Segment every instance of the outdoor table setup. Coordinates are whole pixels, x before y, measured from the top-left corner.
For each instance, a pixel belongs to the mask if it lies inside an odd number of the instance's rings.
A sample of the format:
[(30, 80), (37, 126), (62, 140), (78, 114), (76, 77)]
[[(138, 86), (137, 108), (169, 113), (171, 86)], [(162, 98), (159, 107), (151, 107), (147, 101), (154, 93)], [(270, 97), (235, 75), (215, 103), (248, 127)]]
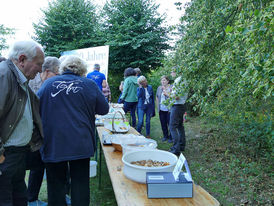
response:
[[(97, 125), (97, 137), (100, 141), (99, 170), (99, 182), (101, 178), (101, 156), (103, 152), (110, 177), (115, 195), (117, 204), (121, 206), (136, 205), (158, 205), (162, 206), (175, 205), (220, 205), (219, 202), (201, 187), (191, 182), (191, 196), (185, 196), (189, 198), (171, 198), (165, 195), (165, 198), (159, 197), (153, 197), (153, 193), (152, 189), (158, 190), (158, 184), (148, 184), (148, 174), (162, 174), (160, 173), (171, 174), (175, 167), (178, 157), (166, 151), (161, 150), (157, 150), (157, 141), (145, 138), (141, 135), (133, 128), (129, 126), (127, 132), (112, 132), (103, 125)], [(161, 166), (145, 166), (145, 167), (133, 165), (132, 160), (140, 160), (147, 159), (147, 156), (156, 162)], [(165, 194), (166, 188), (171, 188), (169, 192), (173, 187), (176, 194), (179, 184), (171, 184), (167, 187), (162, 184), (162, 194)], [(110, 141), (106, 143), (105, 138), (111, 135)], [(148, 188), (152, 188), (149, 191), (152, 196), (148, 194)], [(123, 139), (120, 143), (117, 139)], [(183, 184), (181, 188), (187, 188)], [(116, 143), (112, 145), (112, 141)]]
[(119, 119), (123, 118), (125, 114), (123, 108), (123, 104), (119, 104), (111, 103), (109, 105), (109, 110), (108, 114), (104, 115), (97, 115), (96, 118), (96, 125), (99, 126), (103, 125), (103, 124), (102, 120), (111, 119), (116, 118), (114, 119)]

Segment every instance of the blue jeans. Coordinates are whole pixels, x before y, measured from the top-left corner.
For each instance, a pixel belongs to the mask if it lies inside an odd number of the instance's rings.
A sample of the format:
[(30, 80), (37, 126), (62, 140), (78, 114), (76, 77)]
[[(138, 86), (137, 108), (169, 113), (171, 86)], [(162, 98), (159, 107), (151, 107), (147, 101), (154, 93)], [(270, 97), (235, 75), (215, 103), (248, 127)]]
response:
[(146, 135), (149, 136), (150, 134), (150, 120), (152, 115), (152, 111), (150, 109), (146, 108), (147, 109), (138, 108), (138, 119), (139, 117), (138, 121), (137, 130), (140, 134), (141, 132), (144, 120), (144, 115), (146, 115)]
[(170, 150), (174, 153), (179, 153), (185, 149), (186, 140), (185, 139), (185, 132), (183, 124), (183, 116), (185, 112), (185, 105), (173, 105), (170, 111), (170, 130), (173, 140), (173, 146)]
[(126, 102), (125, 100), (124, 104), (124, 108), (123, 108), (125, 113), (128, 113), (126, 112), (130, 111), (132, 121), (132, 125), (130, 126), (135, 127), (136, 127), (136, 116), (135, 111), (136, 113), (137, 102)]

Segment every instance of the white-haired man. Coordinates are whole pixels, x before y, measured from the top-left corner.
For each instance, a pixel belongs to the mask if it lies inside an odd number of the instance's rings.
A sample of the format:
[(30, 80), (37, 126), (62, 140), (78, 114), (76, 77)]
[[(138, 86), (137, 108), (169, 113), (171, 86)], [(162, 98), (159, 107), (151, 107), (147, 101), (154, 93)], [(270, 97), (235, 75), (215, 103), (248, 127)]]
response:
[(41, 147), (43, 138), (42, 125), (39, 113), (39, 100), (27, 84), (29, 80), (34, 78), (38, 72), (41, 72), (43, 61), (44, 63), (44, 53), (42, 47), (34, 41), (18, 41), (20, 42), (15, 42), (10, 51), (8, 60), (4, 61), (0, 63), (0, 206), (27, 206), (26, 186), (24, 178), (26, 166), (25, 161), (25, 157), (28, 150), (37, 151)]

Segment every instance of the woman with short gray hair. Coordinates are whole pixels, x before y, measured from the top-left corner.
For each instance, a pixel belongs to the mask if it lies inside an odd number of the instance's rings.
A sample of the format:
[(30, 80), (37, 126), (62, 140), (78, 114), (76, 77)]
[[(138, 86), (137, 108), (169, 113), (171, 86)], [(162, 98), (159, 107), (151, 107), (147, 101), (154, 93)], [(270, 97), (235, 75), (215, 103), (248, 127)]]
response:
[[(28, 205), (31, 206), (38, 206), (36, 205), (44, 206), (48, 204), (38, 199), (41, 185), (42, 183), (44, 174), (45, 166), (41, 158), (40, 151), (35, 151), (37, 152), (29, 152), (27, 156), (27, 161), (28, 169), (30, 169), (28, 181), (27, 195), (28, 201)], [(35, 93), (40, 89), (42, 85), (47, 79), (57, 75), (59, 75), (59, 70), (60, 62), (58, 58), (49, 56), (47, 57), (46, 57), (42, 66), (42, 73), (38, 73), (34, 79), (29, 81), (29, 85), (30, 87)], [(69, 201), (66, 202), (69, 203)], [(34, 167), (32, 166), (35, 165)]]
[(138, 79), (139, 88), (137, 89), (138, 105), (138, 121), (137, 130), (140, 134), (142, 129), (144, 120), (144, 115), (146, 115), (146, 136), (147, 138), (151, 138), (150, 135), (150, 120), (154, 115), (155, 117), (155, 109), (154, 96), (153, 89), (151, 85), (148, 85), (147, 79), (143, 76), (140, 76)]
[(44, 62), (42, 66), (42, 72), (37, 74), (34, 79), (30, 80), (29, 83), (30, 88), (36, 93), (40, 88), (45, 80), (56, 75), (59, 75), (59, 71), (60, 63), (59, 59), (55, 57), (47, 56), (49, 57), (46, 57)]
[(62, 63), (61, 62), (60, 69), (60, 73), (62, 74), (67, 71), (69, 71), (75, 74), (80, 76), (84, 76), (87, 72), (87, 66), (86, 62), (77, 56), (72, 55), (67, 57), (66, 57)]
[(42, 72), (43, 72), (48, 69), (49, 70), (55, 73), (59, 74), (59, 69), (61, 62), (57, 57), (49, 56), (48, 55), (45, 59), (45, 60), (42, 66)]

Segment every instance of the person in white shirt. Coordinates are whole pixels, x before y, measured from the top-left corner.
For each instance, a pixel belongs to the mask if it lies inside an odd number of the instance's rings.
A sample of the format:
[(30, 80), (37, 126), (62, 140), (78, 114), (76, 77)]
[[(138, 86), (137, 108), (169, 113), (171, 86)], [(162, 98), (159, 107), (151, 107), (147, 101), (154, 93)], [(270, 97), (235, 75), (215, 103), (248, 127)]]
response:
[[(184, 151), (186, 143), (185, 136), (185, 132), (183, 122), (184, 114), (186, 110), (185, 103), (187, 99), (187, 93), (182, 94), (182, 90), (184, 90), (186, 86), (186, 82), (182, 80), (182, 79), (181, 75), (175, 79), (170, 97), (174, 100), (173, 104), (170, 110), (170, 130), (173, 141), (173, 145), (170, 149), (169, 151), (174, 154), (178, 156), (178, 154), (179, 156), (181, 151)], [(171, 72), (171, 75), (173, 78), (176, 77), (176, 71), (174, 68)]]

